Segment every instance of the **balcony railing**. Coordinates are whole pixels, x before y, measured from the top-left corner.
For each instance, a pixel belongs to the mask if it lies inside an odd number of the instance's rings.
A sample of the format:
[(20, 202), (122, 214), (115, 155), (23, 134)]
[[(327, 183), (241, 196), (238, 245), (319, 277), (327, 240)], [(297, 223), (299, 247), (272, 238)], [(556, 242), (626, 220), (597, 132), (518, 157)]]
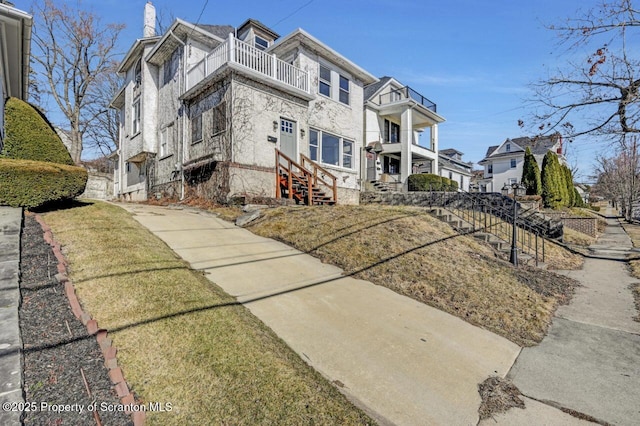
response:
[(381, 105), (399, 101), (407, 99), (412, 99), (422, 105), (426, 108), (434, 112), (437, 112), (436, 108), (436, 104), (431, 101), (416, 91), (412, 89), (408, 86), (406, 86), (401, 89), (395, 90), (388, 93), (382, 94), (379, 97), (379, 104)]
[(187, 91), (227, 63), (233, 63), (262, 75), (266, 77), (305, 92), (309, 94), (309, 77), (307, 72), (279, 59), (275, 55), (266, 53), (245, 42), (236, 38), (231, 34), (226, 40), (203, 59), (187, 71), (186, 86)]

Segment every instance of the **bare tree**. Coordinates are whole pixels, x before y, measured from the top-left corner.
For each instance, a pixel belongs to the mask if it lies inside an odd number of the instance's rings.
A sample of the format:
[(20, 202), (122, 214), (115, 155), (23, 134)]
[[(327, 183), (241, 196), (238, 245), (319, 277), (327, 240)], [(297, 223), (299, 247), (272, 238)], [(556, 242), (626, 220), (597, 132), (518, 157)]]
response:
[(640, 167), (640, 159), (638, 155), (637, 139), (634, 134), (630, 142), (624, 141), (623, 146), (615, 155), (608, 157), (601, 156), (598, 160), (597, 180), (592, 192), (596, 194), (612, 200), (618, 203), (624, 215), (626, 220), (630, 221), (634, 215), (633, 209), (634, 203), (640, 195), (640, 181), (639, 177)]
[(117, 38), (124, 26), (120, 24), (112, 24), (102, 25), (98, 17), (88, 11), (80, 9), (80, 3), (74, 8), (65, 2), (55, 3), (51, 0), (34, 3), (34, 14), (36, 25), (33, 35), (34, 51), (32, 57), (36, 64), (40, 77), (46, 83), (41, 85), (41, 89), (46, 86), (49, 93), (68, 121), (71, 141), (71, 154), (74, 161), (79, 164), (83, 147), (83, 136), (89, 127), (93, 125), (95, 105), (102, 105), (106, 111), (109, 99), (105, 99), (95, 95), (93, 89), (104, 77), (106, 73), (112, 72), (111, 64), (116, 54), (115, 49)]
[(560, 49), (565, 49), (563, 66), (542, 81), (534, 85), (535, 95), (534, 99), (540, 107), (535, 116), (540, 131), (549, 132), (562, 129), (567, 138), (585, 135), (607, 136), (615, 140), (626, 134), (640, 132), (640, 61), (637, 57), (637, 37), (640, 33), (639, 10), (635, 9), (631, 0), (611, 0), (567, 20), (563, 25), (549, 27), (560, 36)]
[(85, 148), (90, 149), (95, 152), (99, 152), (104, 156), (110, 154), (118, 147), (119, 125), (119, 112), (112, 108), (108, 108), (108, 102), (113, 99), (123, 85), (124, 79), (117, 74), (118, 63), (112, 62), (109, 68), (111, 72), (105, 72), (97, 77), (89, 92), (90, 97), (97, 100), (102, 100), (102, 102), (92, 102), (87, 105), (87, 117), (91, 125), (87, 127), (83, 143)]

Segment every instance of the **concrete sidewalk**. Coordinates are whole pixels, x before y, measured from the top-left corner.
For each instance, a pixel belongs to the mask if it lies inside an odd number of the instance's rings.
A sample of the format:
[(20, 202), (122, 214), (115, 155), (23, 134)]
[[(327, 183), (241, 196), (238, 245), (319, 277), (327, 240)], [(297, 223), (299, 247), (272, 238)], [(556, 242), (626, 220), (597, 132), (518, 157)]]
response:
[(477, 424), (480, 401), (477, 385), (492, 375), (506, 376), (520, 350), (518, 346), (497, 335), (471, 325), (457, 318), (371, 283), (343, 276), (341, 270), (275, 241), (260, 237), (206, 213), (188, 209), (119, 204), (132, 213), (137, 220), (163, 240), (194, 268), (205, 271), (210, 280), (241, 301), (308, 363), (336, 385), (354, 402), (383, 424), (425, 425), (429, 424), (468, 425)]
[[(22, 387), (21, 344), (19, 326), (18, 310), (20, 298), (19, 283), (20, 236), (22, 221), (22, 209), (0, 206), (0, 404), (23, 402)], [(10, 411), (3, 408), (0, 412), (0, 425), (9, 425), (20, 424), (20, 411)]]
[[(569, 305), (560, 307), (546, 337), (539, 346), (523, 349), (509, 376), (524, 395), (554, 406), (567, 408), (590, 416), (602, 422), (619, 425), (637, 425), (640, 420), (640, 324), (631, 319), (637, 315), (629, 285), (637, 281), (629, 275), (626, 263), (621, 262), (631, 250), (631, 242), (616, 218), (609, 218), (606, 231), (590, 249), (596, 258), (586, 258), (583, 270), (562, 272), (582, 283)], [(526, 410), (512, 409), (504, 415), (496, 416), (497, 424), (541, 424), (535, 408), (530, 413), (528, 405)], [(496, 424), (491, 420), (485, 424)]]

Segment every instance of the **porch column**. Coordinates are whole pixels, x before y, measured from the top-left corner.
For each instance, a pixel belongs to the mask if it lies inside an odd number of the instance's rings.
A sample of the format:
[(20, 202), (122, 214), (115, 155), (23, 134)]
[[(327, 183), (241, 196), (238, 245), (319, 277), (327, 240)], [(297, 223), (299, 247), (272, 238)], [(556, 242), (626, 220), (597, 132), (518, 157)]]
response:
[(407, 190), (407, 179), (412, 171), (412, 158), (411, 147), (413, 136), (412, 113), (411, 109), (406, 109), (401, 115), (400, 138), (401, 148), (400, 169), (401, 179), (403, 190)]
[(433, 166), (432, 173), (437, 175), (441, 173), (439, 173), (439, 158), (438, 154), (439, 150), (438, 135), (438, 125), (434, 123), (431, 127), (431, 141), (430, 141), (432, 149), (435, 153), (434, 159), (432, 164)]

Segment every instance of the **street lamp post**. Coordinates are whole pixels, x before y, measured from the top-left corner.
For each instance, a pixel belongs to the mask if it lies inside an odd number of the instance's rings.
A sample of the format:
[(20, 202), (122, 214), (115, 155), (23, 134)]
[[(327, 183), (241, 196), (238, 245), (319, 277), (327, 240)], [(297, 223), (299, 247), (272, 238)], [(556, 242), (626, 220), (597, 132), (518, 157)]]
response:
[(510, 258), (510, 262), (516, 267), (518, 266), (517, 245), (517, 229), (516, 225), (517, 217), (517, 203), (516, 196), (522, 194), (524, 187), (517, 183), (513, 183), (511, 186), (513, 190), (513, 212), (512, 233), (512, 237)]

